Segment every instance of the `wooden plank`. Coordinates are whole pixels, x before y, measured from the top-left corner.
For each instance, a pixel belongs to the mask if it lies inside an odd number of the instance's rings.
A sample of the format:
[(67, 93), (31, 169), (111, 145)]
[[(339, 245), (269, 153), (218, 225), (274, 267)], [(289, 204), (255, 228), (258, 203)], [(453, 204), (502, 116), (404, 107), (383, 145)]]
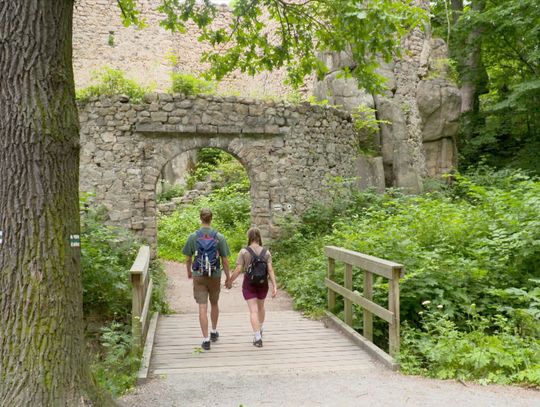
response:
[(389, 355), (381, 349), (358, 333), (352, 328), (344, 323), (336, 316), (329, 312), (326, 312), (327, 317), (329, 322), (346, 334), (359, 345), (365, 349), (368, 353), (381, 362), (390, 369), (395, 371), (399, 369), (399, 365), (394, 358)]
[(389, 328), (389, 352), (392, 357), (399, 352), (400, 346), (400, 301), (399, 280), (400, 270), (394, 270), (394, 278), (389, 283), (389, 308), (392, 312), (394, 316)]
[[(363, 336), (370, 341), (373, 341), (373, 314), (367, 309), (363, 308)], [(372, 302), (373, 296), (373, 274), (368, 271), (364, 271), (363, 292), (363, 297), (368, 301)]]
[[(184, 360), (179, 363), (166, 363), (158, 364), (152, 363), (153, 369), (168, 367), (181, 367), (185, 369), (195, 367), (225, 366), (232, 367), (248, 366), (255, 364), (259, 366), (282, 365), (294, 366), (294, 363), (315, 361), (319, 363), (323, 362), (330, 363), (338, 361), (345, 361), (352, 364), (372, 364), (371, 360), (364, 358), (355, 358), (350, 355), (346, 355), (342, 357), (338, 355), (333, 356), (331, 354), (324, 356), (319, 356), (315, 359), (310, 357), (297, 357), (292, 355), (285, 358), (277, 359), (271, 356), (264, 358), (255, 359), (254, 357), (233, 358), (225, 360), (221, 358), (207, 358), (201, 357), (196, 359)], [(201, 353), (199, 356), (205, 355), (205, 353)]]
[[(320, 342), (305, 344), (304, 346), (298, 345), (293, 342), (289, 342), (286, 344), (279, 342), (271, 343), (267, 341), (264, 341), (264, 347), (258, 351), (279, 353), (286, 352), (293, 352), (297, 350), (322, 349), (328, 352), (344, 349), (355, 349), (356, 345), (351, 344), (347, 338), (347, 342), (343, 341), (333, 343), (327, 342), (323, 344), (319, 343)], [(156, 357), (159, 356), (188, 354), (192, 353), (195, 348), (194, 346), (185, 346), (181, 347), (159, 348), (153, 348), (152, 355)], [(240, 346), (232, 346), (216, 345), (212, 344), (211, 350), (213, 354), (232, 353), (251, 352), (250, 343), (244, 343)]]
[[(342, 371), (343, 370), (354, 372), (355, 374), (362, 373), (367, 373), (373, 370), (374, 366), (373, 364), (366, 365), (352, 364), (345, 361), (334, 361), (330, 365), (326, 362), (309, 361), (311, 362), (299, 362), (294, 364), (294, 366), (288, 365), (272, 365), (264, 366), (264, 372), (296, 372), (320, 370), (326, 372)], [(217, 373), (225, 372), (229, 373), (233, 370), (228, 366), (214, 366), (212, 367), (192, 367), (188, 369), (184, 369), (180, 367), (174, 368), (159, 368), (150, 371), (151, 376), (157, 376), (171, 374), (195, 374), (201, 372), (208, 372)], [(251, 371), (260, 372), (261, 366), (246, 365), (238, 368), (237, 371), (243, 373)]]
[(213, 352), (204, 353), (207, 357), (200, 353), (193, 352), (184, 354), (153, 356), (152, 359), (153, 366), (158, 366), (166, 364), (182, 364), (194, 360), (198, 361), (203, 360), (211, 360), (221, 364), (228, 364), (235, 361), (246, 359), (256, 362), (266, 363), (281, 359), (291, 360), (292, 359), (323, 360), (326, 358), (362, 358), (366, 359), (366, 356), (362, 350), (355, 346), (351, 345), (348, 349), (336, 350), (332, 352), (326, 352), (322, 349), (290, 352), (263, 352), (259, 349), (250, 350), (243, 353), (227, 354), (217, 354)]
[[(344, 297), (344, 320), (348, 325), (352, 326), (353, 320), (353, 316), (352, 301), (348, 297)], [(351, 292), (352, 292), (353, 288), (353, 279), (352, 264), (345, 264), (344, 284), (345, 288)]]
[(327, 246), (323, 249), (326, 256), (345, 263), (358, 267), (389, 279), (393, 278), (392, 271), (396, 269), (403, 270), (403, 265), (372, 256), (333, 246)]
[[(155, 340), (155, 346), (162, 347), (160, 346), (171, 345), (191, 344), (198, 345), (202, 340), (202, 335), (193, 333), (182, 337), (183, 338), (173, 338), (163, 337), (158, 334), (157, 338)], [(335, 334), (335, 332), (331, 332), (329, 333), (319, 334), (315, 334), (311, 335), (314, 340), (327, 340), (332, 338)], [(252, 336), (252, 333), (246, 333), (245, 335), (239, 336), (235, 338), (230, 338), (231, 341), (243, 343), (247, 340), (251, 340)], [(272, 335), (271, 338), (276, 341), (283, 340), (290, 338), (298, 338), (298, 335), (290, 334), (286, 334), (284, 335)]]
[(150, 247), (146, 245), (142, 245), (139, 250), (136, 258), (130, 270), (130, 274), (138, 274), (143, 275), (147, 273), (149, 267), (150, 259)]
[[(329, 289), (328, 288), (327, 297), (327, 306), (328, 310), (333, 311), (335, 307), (336, 300), (336, 296), (335, 292)], [(329, 280), (333, 280), (335, 273), (335, 260), (331, 258), (328, 258), (328, 269), (327, 276)]]
[(149, 370), (153, 347), (157, 323), (159, 317), (159, 313), (155, 312), (152, 317), (149, 326), (142, 357), (141, 366), (138, 372), (137, 379), (137, 384), (139, 385), (147, 379)]
[(144, 304), (141, 315), (141, 333), (143, 341), (142, 343), (144, 346), (144, 340), (146, 339), (146, 335), (148, 327), (149, 319), (148, 320), (149, 314), (150, 304), (152, 296), (153, 283), (151, 279), (149, 282), (148, 288), (145, 294), (145, 299)]
[(349, 299), (355, 303), (367, 309), (374, 314), (386, 321), (391, 323), (393, 318), (393, 313), (377, 304), (362, 297), (361, 295), (348, 290), (336, 283), (325, 278), (325, 284), (330, 288), (335, 291), (339, 294)]

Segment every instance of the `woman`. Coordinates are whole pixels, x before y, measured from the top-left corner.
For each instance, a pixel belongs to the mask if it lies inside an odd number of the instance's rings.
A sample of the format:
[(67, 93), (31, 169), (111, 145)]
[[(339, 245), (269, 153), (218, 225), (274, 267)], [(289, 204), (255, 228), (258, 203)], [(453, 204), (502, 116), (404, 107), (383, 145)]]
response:
[[(235, 269), (226, 287), (231, 288), (232, 284), (242, 271), (246, 271), (252, 260), (252, 256), (249, 251), (251, 249), (256, 256), (261, 256), (266, 261), (268, 276), (272, 283), (272, 297), (277, 296), (277, 289), (274, 271), (272, 265), (271, 253), (267, 249), (263, 248), (260, 230), (257, 228), (251, 228), (248, 232), (248, 247), (240, 250), (237, 260)], [(263, 347), (262, 341), (263, 325), (265, 317), (265, 312), (264, 303), (269, 289), (268, 278), (265, 284), (256, 286), (251, 284), (245, 275), (242, 287), (243, 296), (249, 306), (251, 324), (254, 334), (253, 345), (257, 347)]]

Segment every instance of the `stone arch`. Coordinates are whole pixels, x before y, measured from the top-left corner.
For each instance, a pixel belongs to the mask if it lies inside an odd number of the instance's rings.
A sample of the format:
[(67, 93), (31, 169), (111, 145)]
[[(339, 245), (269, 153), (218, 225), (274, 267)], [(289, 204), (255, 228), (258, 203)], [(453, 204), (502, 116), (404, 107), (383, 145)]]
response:
[[(259, 167), (268, 165), (267, 158), (271, 153), (268, 151), (261, 151), (259, 157), (251, 157), (243, 147), (238, 135), (231, 135), (217, 138), (207, 134), (203, 134), (197, 137), (186, 140), (181, 136), (168, 143), (162, 144), (160, 150), (156, 152), (155, 162), (155, 168), (159, 170), (156, 176), (153, 170), (149, 173), (155, 178), (155, 183), (158, 181), (162, 168), (169, 162), (179, 155), (189, 151), (199, 150), (205, 148), (217, 148), (229, 154), (239, 161), (245, 170), (250, 181), (251, 221), (252, 225), (259, 227), (263, 231), (264, 237), (269, 238), (270, 219), (272, 218), (270, 206), (270, 191), (268, 179), (260, 180), (257, 171)], [(155, 198), (146, 204), (155, 209), (156, 203)]]
[(245, 98), (210, 96), (188, 96), (152, 93), (142, 104), (132, 104), (126, 96), (95, 98), (79, 106), (81, 129), (81, 190), (94, 193), (96, 203), (105, 205), (109, 210), (111, 223), (133, 229), (153, 245), (156, 241), (156, 206), (155, 185), (163, 166), (175, 156), (185, 151), (207, 147), (219, 148), (235, 156), (247, 170), (251, 183), (252, 206), (251, 213), (252, 223), (260, 227), (264, 237), (277, 237), (279, 220), (285, 215), (298, 216), (315, 201), (328, 199), (333, 192), (325, 188), (325, 177), (351, 177), (356, 175), (357, 167), (356, 137), (349, 114), (331, 107), (305, 104), (291, 105), (283, 102), (263, 101)]

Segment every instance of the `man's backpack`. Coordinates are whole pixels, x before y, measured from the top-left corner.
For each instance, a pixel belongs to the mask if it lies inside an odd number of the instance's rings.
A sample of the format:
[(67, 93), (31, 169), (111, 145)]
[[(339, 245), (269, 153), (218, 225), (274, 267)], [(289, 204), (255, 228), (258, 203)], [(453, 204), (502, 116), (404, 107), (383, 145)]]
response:
[(247, 268), (246, 273), (246, 277), (249, 283), (253, 286), (264, 286), (268, 284), (268, 265), (266, 259), (266, 255), (267, 251), (264, 247), (258, 256), (249, 245), (246, 249), (251, 255), (251, 261)]
[(210, 276), (220, 269), (220, 263), (218, 249), (217, 231), (213, 231), (209, 234), (199, 230), (196, 233), (196, 248), (195, 259), (192, 266), (192, 271), (200, 271), (203, 276)]

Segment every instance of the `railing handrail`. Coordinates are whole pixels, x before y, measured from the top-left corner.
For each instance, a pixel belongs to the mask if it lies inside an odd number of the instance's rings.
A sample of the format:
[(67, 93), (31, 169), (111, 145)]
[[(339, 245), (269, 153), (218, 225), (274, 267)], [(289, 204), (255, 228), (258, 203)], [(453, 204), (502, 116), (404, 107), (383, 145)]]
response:
[(138, 254), (130, 270), (130, 278), (132, 286), (132, 331), (134, 347), (141, 350), (145, 345), (146, 333), (148, 329), (150, 313), (150, 303), (152, 294), (153, 284), (149, 271), (150, 260), (151, 254), (149, 246), (144, 245), (139, 248)]
[[(363, 334), (362, 339), (370, 343), (370, 347), (376, 348), (378, 353), (384, 352), (373, 344), (373, 314), (389, 323), (389, 352), (391, 362), (395, 363), (392, 358), (399, 352), (400, 342), (400, 307), (399, 280), (404, 274), (404, 266), (398, 263), (338, 247), (332, 246), (326, 246), (323, 251), (328, 260), (328, 273), (325, 284), (328, 289), (328, 311), (331, 312), (335, 307), (336, 293), (344, 297), (344, 322), (351, 328), (353, 317), (352, 303), (356, 304), (363, 308)], [(372, 301), (373, 295), (373, 274), (389, 279), (388, 310)], [(353, 290), (352, 266), (361, 268), (364, 272), (363, 295)], [(345, 263), (344, 286), (340, 285), (333, 280), (336, 260)]]

